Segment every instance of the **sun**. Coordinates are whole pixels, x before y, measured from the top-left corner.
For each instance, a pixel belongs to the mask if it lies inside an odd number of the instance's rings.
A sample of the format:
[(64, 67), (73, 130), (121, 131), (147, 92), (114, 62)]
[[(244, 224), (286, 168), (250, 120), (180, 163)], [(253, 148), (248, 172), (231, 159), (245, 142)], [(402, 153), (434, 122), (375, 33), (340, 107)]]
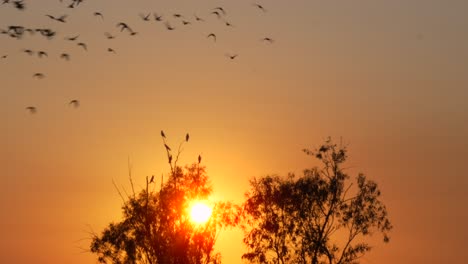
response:
[(203, 224), (207, 222), (211, 216), (212, 212), (212, 209), (206, 202), (202, 201), (197, 201), (193, 202), (190, 208), (190, 215), (191, 221), (195, 223), (196, 224)]

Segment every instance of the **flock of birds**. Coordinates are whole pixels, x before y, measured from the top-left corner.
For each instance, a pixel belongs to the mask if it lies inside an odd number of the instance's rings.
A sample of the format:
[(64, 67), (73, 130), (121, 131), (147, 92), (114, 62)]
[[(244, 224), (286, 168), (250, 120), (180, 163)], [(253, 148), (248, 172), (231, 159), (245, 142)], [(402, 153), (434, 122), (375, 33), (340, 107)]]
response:
[[(0, 35), (4, 35), (16, 39), (20, 40), (27, 34), (31, 36), (38, 35), (49, 40), (56, 39), (58, 35), (57, 31), (51, 28), (30, 28), (18, 25), (10, 25), (5, 29), (0, 29)], [(205, 19), (195, 14), (192, 20), (178, 12), (166, 17), (155, 12), (149, 12), (151, 13), (139, 14), (139, 16), (143, 22), (155, 21), (163, 24), (168, 31), (176, 30), (176, 27), (171, 24), (169, 18), (176, 19), (184, 26), (190, 25), (197, 22), (205, 22)], [(206, 16), (214, 17), (223, 23), (227, 27), (234, 27), (227, 19), (227, 12), (224, 7), (218, 6), (211, 9)], [(1, 0), (0, 7), (5, 6), (9, 6), (15, 9), (22, 11), (27, 9), (27, 3), (23, 0)], [(134, 36), (138, 34), (127, 22), (117, 22), (116, 27), (120, 33), (128, 34), (130, 36)], [(88, 44), (80, 40), (80, 34), (69, 36), (64, 37), (65, 41), (74, 43), (84, 51), (88, 51)], [(41, 50), (23, 49), (21, 52), (30, 56), (36, 56), (39, 58), (45, 58), (49, 57), (49, 52)], [(80, 7), (85, 0), (59, 0), (59, 2), (65, 4), (67, 8), (74, 9)], [(68, 14), (58, 16), (46, 14), (44, 15), (51, 20), (61, 24), (66, 24), (68, 21)], [(97, 19), (104, 20), (106, 14), (100, 11), (95, 11), (92, 15)], [(40, 80), (47, 76), (42, 72), (37, 72), (32, 74), (32, 78)], [(253, 2), (252, 7), (257, 9), (261, 12), (267, 12), (263, 5)], [(215, 32), (211, 32), (206, 35), (206, 38), (214, 42), (218, 40)], [(66, 61), (70, 61), (72, 56), (68, 53), (63, 52), (58, 57)], [(68, 102), (71, 107), (78, 108), (80, 105), (79, 100), (75, 99)], [(37, 113), (38, 109), (36, 106), (27, 106), (25, 109), (32, 114)], [(234, 60), (240, 55), (226, 52), (225, 56), (230, 60)], [(275, 41), (270, 36), (259, 39), (263, 42), (271, 44)], [(117, 36), (105, 31), (104, 36), (110, 40), (115, 39)], [(114, 48), (108, 47), (107, 52), (115, 54), (117, 53)], [(9, 56), (5, 54), (0, 56), (1, 61), (7, 59)]]

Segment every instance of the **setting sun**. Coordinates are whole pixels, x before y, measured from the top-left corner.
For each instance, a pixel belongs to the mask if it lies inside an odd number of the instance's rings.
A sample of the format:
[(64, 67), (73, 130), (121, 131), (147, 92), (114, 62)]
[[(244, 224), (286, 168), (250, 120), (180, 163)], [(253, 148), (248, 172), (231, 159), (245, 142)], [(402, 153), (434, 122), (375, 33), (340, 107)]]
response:
[(193, 203), (190, 209), (190, 216), (192, 221), (197, 224), (202, 224), (207, 222), (211, 216), (212, 212), (212, 207), (208, 206), (206, 202), (200, 201), (198, 201)]

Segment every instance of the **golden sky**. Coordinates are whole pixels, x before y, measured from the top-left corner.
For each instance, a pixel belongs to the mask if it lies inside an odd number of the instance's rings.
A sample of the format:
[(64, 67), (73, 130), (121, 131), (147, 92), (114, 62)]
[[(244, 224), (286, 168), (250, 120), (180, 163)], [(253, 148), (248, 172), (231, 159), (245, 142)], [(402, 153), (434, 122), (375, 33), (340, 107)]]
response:
[[(468, 154), (468, 2), (460, 0), (358, 0), (354, 1), (292, 0), (235, 1), (207, 0), (113, 0), (85, 1), (73, 10), (56, 0), (26, 1), (27, 10), (18, 12), (10, 4), (0, 5), (0, 29), (15, 25), (55, 28), (57, 35), (53, 40), (27, 35), (20, 41), (0, 34), (0, 56), (9, 55), (0, 61), (1, 172), (0, 185), (0, 263), (95, 263), (95, 256), (80, 249), (89, 247), (89, 229), (99, 232), (108, 222), (120, 220), (120, 199), (111, 180), (129, 189), (127, 159), (131, 160), (136, 185), (143, 186), (146, 175), (169, 172), (159, 131), (164, 129), (170, 143), (178, 144), (189, 131), (191, 139), (182, 156), (182, 163), (192, 163), (201, 152), (215, 191), (214, 198), (241, 202), (250, 177), (301, 171), (316, 164), (300, 150), (320, 145), (326, 137), (343, 138), (350, 148), (349, 173), (363, 172), (379, 183), (394, 226), (391, 244), (383, 244), (377, 235), (374, 250), (361, 261), (381, 264), (463, 263), (466, 259), (468, 180), (465, 170)], [(217, 246), (227, 264), (241, 263), (243, 249), (241, 232), (234, 230), (221, 233)], [(161, 22), (140, 20), (139, 13), (161, 13), (176, 29), (169, 32)], [(219, 5), (227, 11), (225, 19), (234, 26), (228, 27), (211, 12)], [(118, 31), (117, 22), (126, 22), (138, 33), (135, 37)], [(63, 38), (76, 35), (88, 45), (88, 51)], [(48, 58), (26, 55), (23, 49), (48, 51)], [(51, 20), (44, 15), (68, 15), (66, 24)], [(180, 13), (193, 24), (184, 26), (174, 13)], [(79, 99), (82, 105), (76, 109), (67, 105), (71, 99)], [(24, 109), (35, 105), (39, 111), (32, 116)], [(40, 80), (31, 77), (38, 71), (47, 76)], [(70, 53), (71, 61), (58, 58), (64, 52)], [(105, 39), (104, 31), (116, 35), (114, 40)], [(253, 3), (261, 3), (267, 12), (254, 8)], [(260, 41), (265, 37), (274, 38), (274, 44)], [(95, 11), (103, 12), (104, 19), (92, 16)], [(210, 32), (217, 35), (217, 42), (206, 37)], [(225, 54), (239, 54), (234, 60), (229, 59)], [(194, 14), (203, 18), (204, 22), (195, 21)], [(107, 53), (107, 48), (113, 48), (117, 54)]]

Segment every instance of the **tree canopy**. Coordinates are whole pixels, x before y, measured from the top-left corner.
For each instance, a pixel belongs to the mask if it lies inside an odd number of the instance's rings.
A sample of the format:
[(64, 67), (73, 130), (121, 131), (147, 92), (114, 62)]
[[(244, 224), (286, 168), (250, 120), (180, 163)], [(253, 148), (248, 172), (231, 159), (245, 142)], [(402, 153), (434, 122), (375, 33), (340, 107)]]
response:
[(342, 264), (354, 263), (372, 248), (363, 238), (376, 231), (382, 233), (384, 242), (389, 242), (388, 232), (392, 229), (385, 206), (380, 198), (381, 193), (376, 183), (368, 179), (362, 174), (357, 175), (355, 185), (351, 182), (350, 177), (344, 171), (342, 167), (347, 158), (347, 151), (346, 147), (333, 144), (331, 140), (327, 141), (315, 151), (304, 150), (305, 153), (319, 160), (323, 166), (305, 170), (300, 178), (291, 174), (287, 177), (271, 176), (251, 180), (250, 189), (246, 194), (246, 200), (244, 204), (244, 221), (242, 225), (245, 233), (244, 242), (247, 247), (247, 253), (243, 254), (242, 258), (254, 263), (311, 263)]

